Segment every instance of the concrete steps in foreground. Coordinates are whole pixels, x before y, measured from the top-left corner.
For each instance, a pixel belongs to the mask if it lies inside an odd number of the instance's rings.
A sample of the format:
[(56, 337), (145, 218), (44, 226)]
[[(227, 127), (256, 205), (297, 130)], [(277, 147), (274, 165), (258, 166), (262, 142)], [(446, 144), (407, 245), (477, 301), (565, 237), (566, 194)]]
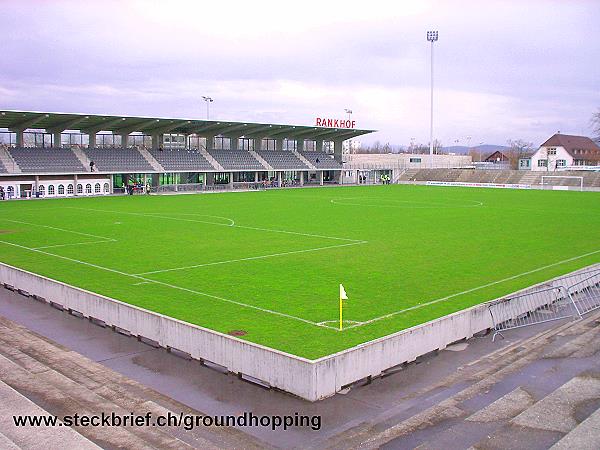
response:
[[(59, 345), (24, 328), (4, 318), (0, 318), (0, 381), (16, 395), (21, 395), (39, 411), (58, 416), (71, 415), (76, 413), (88, 415), (111, 414), (128, 415), (132, 412), (142, 415), (150, 411), (154, 417), (168, 414), (205, 415), (184, 405)], [(70, 427), (51, 428), (51, 431), (70, 430), (75, 439), (105, 448), (163, 448), (168, 449), (203, 448), (265, 448), (252, 438), (233, 428), (197, 428), (187, 431), (182, 427), (122, 427)], [(9, 447), (1, 442), (8, 440), (21, 447), (22, 433), (33, 434), (31, 428), (15, 428), (3, 423), (0, 430), (5, 436), (0, 438), (0, 448)], [(4, 420), (12, 420), (13, 409), (2, 414)], [(66, 448), (93, 448), (80, 445), (67, 445)]]

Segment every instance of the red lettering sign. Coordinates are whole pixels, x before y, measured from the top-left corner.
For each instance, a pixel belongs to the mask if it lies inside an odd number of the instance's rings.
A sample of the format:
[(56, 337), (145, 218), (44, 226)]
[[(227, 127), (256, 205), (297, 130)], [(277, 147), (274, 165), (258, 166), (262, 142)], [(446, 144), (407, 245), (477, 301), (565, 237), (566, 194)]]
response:
[(338, 119), (324, 118), (316, 117), (316, 126), (334, 128), (355, 128), (356, 124), (356, 121), (348, 119)]

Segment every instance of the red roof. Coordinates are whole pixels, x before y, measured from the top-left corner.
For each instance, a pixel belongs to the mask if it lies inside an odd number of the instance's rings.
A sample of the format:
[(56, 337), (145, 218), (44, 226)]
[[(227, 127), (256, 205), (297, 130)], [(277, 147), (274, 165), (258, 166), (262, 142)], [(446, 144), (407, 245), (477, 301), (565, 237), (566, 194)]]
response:
[(600, 160), (600, 147), (592, 140), (588, 137), (582, 136), (569, 135), (556, 133), (540, 146), (547, 147), (563, 147), (574, 159), (587, 160)]

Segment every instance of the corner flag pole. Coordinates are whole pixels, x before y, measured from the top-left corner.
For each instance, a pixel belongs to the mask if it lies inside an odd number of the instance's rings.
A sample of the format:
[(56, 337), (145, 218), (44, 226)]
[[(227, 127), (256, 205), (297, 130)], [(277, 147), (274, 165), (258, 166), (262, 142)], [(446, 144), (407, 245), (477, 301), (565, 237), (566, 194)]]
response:
[(345, 290), (342, 284), (340, 282), (339, 291), (339, 330), (342, 331), (343, 327), (343, 300), (347, 300), (348, 298)]

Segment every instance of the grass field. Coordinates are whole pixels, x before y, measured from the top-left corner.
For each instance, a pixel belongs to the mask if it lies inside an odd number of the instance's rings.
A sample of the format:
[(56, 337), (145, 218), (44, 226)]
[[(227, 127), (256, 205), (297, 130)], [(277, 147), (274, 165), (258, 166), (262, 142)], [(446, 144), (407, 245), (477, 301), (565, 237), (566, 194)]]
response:
[[(387, 186), (316, 188), (196, 195), (88, 198), (0, 202), (0, 261), (163, 314), (226, 333), (235, 330), (247, 331), (244, 339), (307, 358), (317, 358), (465, 308), (600, 261), (600, 197), (599, 193), (459, 188), (391, 185)], [(344, 332), (337, 331), (339, 283), (343, 283), (348, 294)]]

